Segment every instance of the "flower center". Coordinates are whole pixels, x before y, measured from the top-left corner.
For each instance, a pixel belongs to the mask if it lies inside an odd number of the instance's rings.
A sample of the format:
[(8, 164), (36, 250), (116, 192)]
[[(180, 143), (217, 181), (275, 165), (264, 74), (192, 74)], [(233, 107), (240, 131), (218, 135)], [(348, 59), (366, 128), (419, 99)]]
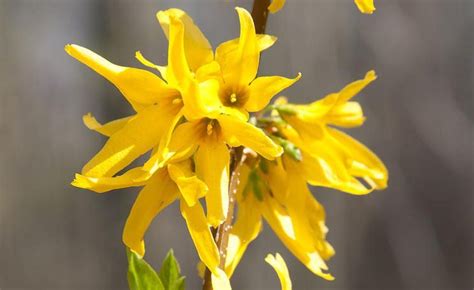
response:
[(220, 98), (224, 106), (233, 107), (237, 107), (239, 108), (244, 106), (247, 101), (247, 94), (243, 90), (228, 88), (223, 90), (220, 94)]
[(181, 98), (182, 97), (177, 97), (173, 99), (172, 102), (173, 105), (177, 105), (182, 103), (183, 102)]
[(221, 129), (218, 121), (214, 119), (204, 118), (199, 121), (200, 123), (199, 127), (201, 128), (200, 138), (220, 138)]

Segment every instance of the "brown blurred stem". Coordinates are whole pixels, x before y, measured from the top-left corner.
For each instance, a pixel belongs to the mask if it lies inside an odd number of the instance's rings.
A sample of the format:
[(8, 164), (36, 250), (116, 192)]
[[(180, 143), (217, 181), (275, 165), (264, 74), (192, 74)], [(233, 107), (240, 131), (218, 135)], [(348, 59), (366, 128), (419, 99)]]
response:
[[(220, 263), (219, 267), (224, 270), (229, 236), (233, 221), (236, 195), (237, 189), (239, 182), (240, 168), (245, 161), (246, 155), (243, 151), (244, 147), (240, 147), (236, 148), (233, 148), (231, 152), (232, 161), (230, 173), (229, 192), (229, 207), (227, 217), (226, 219), (214, 232), (216, 243), (218, 247), (220, 256)], [(267, 8), (270, 4), (271, 0), (255, 0), (253, 6), (252, 13), (251, 13), (255, 26), (257, 34), (264, 34), (268, 15), (268, 10)], [(212, 289), (211, 274), (210, 270), (207, 267), (204, 276), (203, 290), (220, 290), (218, 289)]]
[(255, 24), (256, 32), (257, 34), (261, 34), (265, 33), (265, 30), (267, 22), (267, 18), (269, 13), (268, 9), (267, 9), (271, 2), (271, 0), (255, 0), (253, 4), (252, 13), (251, 13), (253, 20)]

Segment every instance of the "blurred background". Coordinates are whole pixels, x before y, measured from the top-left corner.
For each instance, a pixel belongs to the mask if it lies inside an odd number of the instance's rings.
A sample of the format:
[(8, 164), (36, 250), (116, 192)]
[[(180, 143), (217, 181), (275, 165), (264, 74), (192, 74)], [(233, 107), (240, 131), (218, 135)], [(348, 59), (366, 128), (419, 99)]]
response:
[[(361, 14), (351, 0), (289, 0), (282, 11), (269, 17), (267, 33), (280, 37), (277, 44), (262, 55), (261, 74), (293, 76), (300, 71), (304, 77), (285, 94), (300, 102), (309, 102), (339, 89), (374, 68), (380, 78), (358, 97), (368, 118), (365, 126), (349, 131), (384, 159), (390, 173), (389, 189), (360, 197), (315, 187), (313, 192), (327, 209), (328, 239), (338, 252), (328, 265), (337, 280), (327, 282), (313, 275), (286, 250), (266, 224), (261, 235), (250, 247), (233, 278), (234, 289), (280, 289), (275, 273), (263, 260), (267, 253), (279, 251), (287, 261), (295, 289), (472, 289), (473, 284), (473, 86), (474, 0), (376, 0), (377, 12), (371, 16)], [(73, 176), (103, 145), (105, 138), (85, 128), (81, 120), (83, 113), (92, 112), (100, 122), (131, 114), (129, 106), (113, 86), (65, 53), (63, 48), (66, 43), (76, 43), (92, 49), (115, 63), (141, 67), (134, 57), (136, 49), (159, 64), (166, 64), (167, 42), (155, 18), (155, 11), (175, 7), (187, 10), (214, 45), (238, 35), (238, 19), (232, 7), (238, 5), (251, 9), (252, 1), (208, 0), (181, 1), (107, 0), (0, 0), (0, 288), (59, 289), (126, 289), (126, 256), (121, 240), (122, 228), (138, 190), (121, 190), (102, 195), (70, 187)], [(188, 289), (200, 289), (201, 282), (196, 273), (197, 255), (175, 203), (156, 219), (147, 235), (147, 260), (157, 268), (169, 248), (173, 247), (187, 278)]]

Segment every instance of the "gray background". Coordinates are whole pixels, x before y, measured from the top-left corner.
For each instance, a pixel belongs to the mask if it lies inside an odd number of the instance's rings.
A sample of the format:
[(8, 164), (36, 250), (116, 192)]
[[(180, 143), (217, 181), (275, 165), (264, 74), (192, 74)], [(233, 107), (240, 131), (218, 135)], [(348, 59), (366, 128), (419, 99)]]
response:
[[(473, 285), (473, 133), (473, 58), (474, 0), (376, 0), (377, 11), (373, 16), (361, 15), (350, 0), (289, 0), (284, 10), (270, 17), (267, 32), (279, 36), (277, 44), (263, 55), (261, 74), (295, 75), (300, 70), (303, 74), (301, 81), (284, 93), (299, 101), (307, 102), (338, 90), (351, 81), (360, 78), (370, 69), (375, 68), (380, 78), (357, 99), (363, 104), (368, 119), (364, 127), (349, 131), (374, 150), (386, 163), (390, 171), (389, 189), (363, 198), (323, 189), (314, 189), (315, 196), (326, 206), (330, 231), (328, 237), (338, 252), (329, 265), (336, 278), (335, 282), (327, 282), (313, 275), (285, 250), (267, 225), (258, 240), (252, 244), (233, 278), (234, 289), (279, 289), (279, 283), (273, 270), (262, 261), (267, 253), (278, 251), (285, 257), (290, 269), (295, 289), (472, 289)], [(167, 43), (154, 16), (157, 10), (175, 7), (187, 10), (214, 45), (238, 35), (238, 20), (232, 6), (240, 5), (250, 9), (252, 1), (196, 0), (192, 1), (84, 0), (0, 0), (0, 288), (61, 289), (125, 289), (126, 256), (121, 241), (122, 227), (138, 190), (122, 190), (103, 195), (73, 188), (69, 183), (73, 176), (104, 142), (104, 138), (86, 129), (81, 122), (81, 115), (92, 111), (101, 122), (126, 115), (132, 111), (112, 85), (68, 56), (63, 50), (65, 43), (77, 43), (92, 49), (116, 63), (139, 66), (133, 56), (137, 49), (160, 64), (165, 64)], [(166, 251), (173, 246), (188, 279), (188, 289), (199, 289), (200, 282), (195, 270), (196, 254), (175, 204), (156, 219), (147, 236), (147, 257), (153, 265), (158, 266)]]

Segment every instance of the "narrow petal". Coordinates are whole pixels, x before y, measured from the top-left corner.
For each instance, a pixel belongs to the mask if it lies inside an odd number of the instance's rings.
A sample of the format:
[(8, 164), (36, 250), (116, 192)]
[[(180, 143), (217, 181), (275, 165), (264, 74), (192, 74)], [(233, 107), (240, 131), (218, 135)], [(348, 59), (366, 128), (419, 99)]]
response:
[(74, 180), (71, 184), (76, 187), (91, 190), (98, 193), (101, 193), (117, 189), (142, 186), (146, 184), (146, 180), (142, 180), (141, 177), (146, 173), (140, 168), (133, 168), (122, 175), (114, 177), (90, 177), (79, 174), (76, 174)]
[(173, 8), (165, 11), (160, 11), (157, 13), (157, 17), (166, 36), (169, 37), (170, 16), (181, 20), (184, 25), (184, 48), (187, 60), (192, 71), (196, 71), (201, 66), (213, 61), (213, 52), (210, 43), (198, 27), (194, 23), (191, 17), (189, 17), (183, 10)]
[(155, 69), (160, 72), (161, 76), (166, 80), (166, 66), (163, 66), (157, 65), (153, 63), (144, 57), (140, 51), (136, 51), (135, 56), (137, 60), (145, 66), (146, 66), (150, 68)]
[(362, 108), (358, 102), (349, 102), (333, 107), (330, 113), (325, 116), (324, 120), (329, 124), (341, 127), (349, 128), (361, 126), (364, 123), (365, 119)]
[(249, 96), (248, 100), (245, 104), (245, 108), (250, 112), (254, 112), (259, 111), (266, 107), (270, 101), (274, 96), (292, 85), (301, 78), (301, 73), (299, 73), (298, 76), (293, 79), (286, 78), (278, 76), (260, 77), (257, 78), (250, 84), (248, 92)]
[[(225, 64), (230, 60), (226, 57), (230, 52), (230, 54), (234, 53), (238, 50), (239, 46), (239, 42), (240, 38), (236, 38), (222, 43), (217, 47), (215, 59), (221, 65)], [(265, 34), (257, 34), (257, 45), (260, 52), (261, 52), (271, 47), (277, 41), (277, 37), (271, 35)]]
[(200, 130), (201, 130), (199, 122), (186, 122), (177, 126), (175, 130), (168, 131), (166, 135), (160, 143), (160, 147), (143, 166), (143, 170), (144, 170), (152, 174), (164, 166), (167, 162), (172, 160), (178, 162), (187, 159), (194, 153), (197, 148), (200, 137)]
[(349, 164), (349, 169), (352, 174), (365, 179), (365, 181), (372, 185), (377, 189), (383, 189), (387, 187), (388, 177), (388, 171), (382, 161), (371, 151), (364, 145), (341, 131), (330, 128), (328, 130), (332, 138), (334, 138), (340, 144), (339, 146), (346, 155), (345, 161)]
[(206, 195), (208, 188), (206, 184), (198, 178), (195, 174), (191, 169), (191, 160), (187, 160), (182, 162), (170, 164), (168, 166), (168, 171), (171, 178), (176, 184), (180, 191), (183, 198), (190, 207), (194, 206), (198, 200), (200, 198)]
[(222, 133), (227, 144), (233, 147), (245, 146), (250, 148), (265, 158), (271, 160), (279, 156), (283, 153), (283, 149), (272, 141), (262, 130), (250, 124), (229, 116), (222, 115), (217, 118), (222, 129)]
[(240, 25), (240, 35), (238, 47), (236, 50), (230, 50), (225, 53), (219, 52), (219, 57), (215, 59), (220, 62), (221, 68), (225, 82), (231, 85), (235, 91), (242, 87), (247, 86), (256, 76), (259, 64), (259, 57), (260, 52), (254, 25), (252, 18), (249, 12), (242, 8), (237, 7), (236, 9), (239, 15)]
[(123, 241), (129, 248), (133, 250), (141, 256), (144, 256), (145, 250), (143, 238), (150, 224), (156, 215), (176, 199), (179, 193), (178, 189), (172, 180), (168, 176), (166, 170), (162, 170), (152, 177), (139, 194), (131, 210), (126, 222), (123, 234)]
[(99, 123), (91, 113), (89, 113), (83, 116), (83, 122), (88, 129), (95, 131), (105, 136), (110, 137), (124, 127), (133, 117), (133, 116), (123, 118), (115, 120), (112, 121), (105, 124), (103, 124)]
[(153, 146), (157, 144), (173, 116), (173, 112), (170, 112), (158, 106), (151, 106), (142, 110), (134, 117), (120, 130), (110, 137), (105, 146), (83, 167), (82, 174), (93, 177), (112, 176), (143, 154), (150, 150)]
[(223, 82), (222, 78), (221, 69), (219, 64), (217, 61), (213, 61), (209, 63), (200, 67), (199, 68), (196, 72), (196, 79), (200, 82), (206, 81), (210, 79), (217, 79), (221, 82)]
[(185, 89), (189, 86), (192, 81), (193, 77), (186, 58), (184, 47), (184, 26), (182, 22), (177, 18), (172, 15), (169, 19), (169, 40), (168, 57), (167, 80), (171, 85), (177, 86)]
[(171, 96), (177, 94), (176, 90), (172, 89), (162, 80), (159, 77), (148, 71), (134, 68), (119, 66), (112, 63), (95, 53), (87, 49), (77, 45), (66, 45), (65, 49), (67, 53), (92, 69), (115, 85), (125, 97), (129, 101), (136, 111), (141, 110), (145, 106), (151, 105), (160, 101), (161, 97)]
[(333, 276), (324, 272), (328, 268), (321, 256), (313, 246), (313, 245), (305, 243), (296, 237), (296, 229), (293, 220), (285, 206), (281, 204), (269, 195), (266, 195), (264, 201), (260, 204), (263, 215), (272, 229), (289, 250), (310, 270), (315, 274), (327, 280), (334, 280)]
[(256, 202), (258, 202), (255, 198), (253, 192), (248, 192), (245, 198), (238, 203), (238, 212), (236, 221), (232, 228), (229, 237), (225, 270), (228, 276), (231, 277), (235, 269), (240, 261), (248, 246), (252, 241), (256, 239), (262, 228), (261, 215), (258, 209)]
[(227, 215), (228, 209), (229, 198), (228, 194), (229, 178), (230, 155), (227, 146), (222, 142), (218, 140), (212, 140), (211, 138), (207, 138), (201, 144), (195, 155), (196, 171), (197, 175), (207, 184), (209, 190), (206, 196), (206, 202), (208, 221), (213, 227), (219, 226), (225, 219)]
[(305, 139), (299, 136), (299, 134), (289, 128), (282, 128), (286, 137), (294, 144), (302, 150), (302, 160), (299, 164), (300, 174), (305, 177), (309, 184), (316, 186), (322, 186), (337, 189), (349, 193), (357, 195), (364, 195), (370, 193), (374, 188), (372, 187), (368, 188), (358, 180), (350, 173), (346, 162), (347, 156), (339, 149), (340, 145), (329, 137), (327, 130), (318, 139)]
[(358, 8), (362, 13), (368, 14), (372, 14), (376, 9), (374, 5), (373, 0), (354, 0), (354, 1)]
[(212, 287), (213, 289), (226, 290), (231, 290), (231, 287), (230, 282), (225, 272), (218, 268), (212, 273), (211, 278)]
[(286, 264), (284, 260), (279, 253), (275, 253), (277, 254), (274, 256), (270, 254), (269, 253), (265, 259), (265, 261), (273, 267), (277, 274), (279, 278), (281, 285), (281, 289), (284, 290), (290, 290), (292, 289), (292, 285), (288, 269)]
[(218, 269), (220, 261), (220, 258), (217, 246), (215, 242), (209, 227), (202, 207), (200, 203), (197, 203), (191, 207), (183, 200), (181, 200), (180, 205), (181, 213), (187, 224), (188, 229), (201, 261), (209, 268), (212, 273), (218, 274)]
[(342, 89), (339, 93), (339, 97), (336, 105), (338, 104), (342, 104), (348, 101), (355, 96), (361, 91), (368, 85), (372, 82), (377, 79), (377, 77), (375, 73), (376, 72), (372, 70), (368, 72), (367, 72), (364, 79), (355, 81), (351, 83)]
[(272, 0), (271, 4), (268, 6), (268, 10), (272, 13), (275, 13), (282, 9), (286, 1), (284, 0)]

